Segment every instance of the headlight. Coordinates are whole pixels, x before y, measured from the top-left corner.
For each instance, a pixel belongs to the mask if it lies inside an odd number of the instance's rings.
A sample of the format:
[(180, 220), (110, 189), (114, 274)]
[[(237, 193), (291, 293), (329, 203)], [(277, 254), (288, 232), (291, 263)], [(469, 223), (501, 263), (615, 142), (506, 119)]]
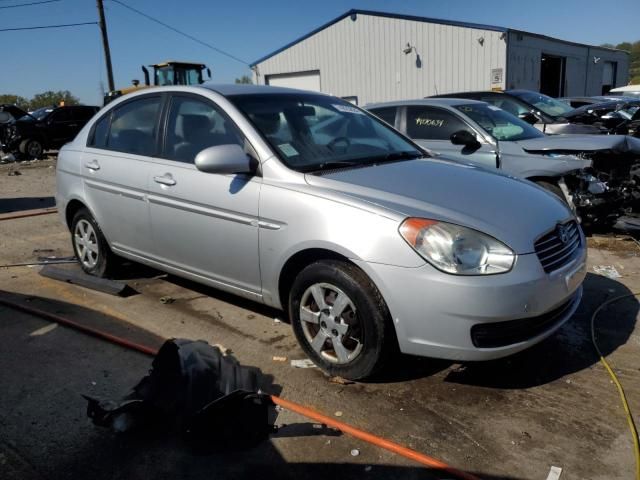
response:
[(416, 252), (435, 267), (447, 273), (462, 275), (498, 274), (509, 271), (512, 267), (515, 260), (515, 254), (509, 247), (492, 237), (475, 230), (453, 224), (420, 218), (408, 218), (401, 225), (399, 231), (402, 236)]

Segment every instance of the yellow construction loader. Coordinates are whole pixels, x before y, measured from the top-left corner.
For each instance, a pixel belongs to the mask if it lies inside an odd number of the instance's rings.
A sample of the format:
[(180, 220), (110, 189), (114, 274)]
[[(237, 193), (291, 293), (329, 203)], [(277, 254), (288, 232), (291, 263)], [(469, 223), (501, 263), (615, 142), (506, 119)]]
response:
[(107, 92), (104, 97), (104, 105), (117, 98), (125, 94), (142, 89), (156, 86), (175, 85), (196, 85), (204, 83), (203, 72), (207, 72), (207, 79), (211, 79), (211, 71), (205, 64), (188, 62), (170, 61), (149, 65), (153, 70), (153, 80), (151, 80), (149, 69), (144, 66), (141, 67), (144, 75), (144, 85), (140, 84), (139, 80), (133, 80), (131, 86)]

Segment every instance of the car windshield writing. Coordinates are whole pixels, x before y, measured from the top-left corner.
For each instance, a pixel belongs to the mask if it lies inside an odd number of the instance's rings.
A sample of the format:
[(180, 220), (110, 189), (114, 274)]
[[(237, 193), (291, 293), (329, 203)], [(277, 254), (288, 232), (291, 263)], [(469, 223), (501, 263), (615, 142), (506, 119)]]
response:
[(548, 115), (556, 118), (564, 115), (573, 110), (571, 106), (563, 102), (542, 94), (533, 92), (513, 92), (512, 94), (527, 102)]
[(544, 137), (544, 134), (527, 123), (511, 114), (491, 105), (474, 104), (456, 106), (456, 108), (474, 121), (488, 133), (498, 140), (503, 141), (516, 141)]
[(248, 118), (270, 144), (285, 164), (290, 168), (301, 171), (311, 171), (337, 165), (364, 165), (381, 161), (413, 158), (425, 155), (411, 143), (375, 117), (345, 101), (329, 96), (310, 94), (288, 94), (262, 94), (229, 96), (229, 98)]

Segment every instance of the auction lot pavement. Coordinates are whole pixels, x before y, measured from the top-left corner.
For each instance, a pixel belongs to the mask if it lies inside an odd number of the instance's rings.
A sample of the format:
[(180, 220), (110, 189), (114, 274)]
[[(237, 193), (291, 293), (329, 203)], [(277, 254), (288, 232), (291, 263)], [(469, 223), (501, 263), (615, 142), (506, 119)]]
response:
[[(590, 340), (589, 320), (594, 309), (606, 299), (640, 290), (640, 248), (632, 241), (619, 238), (590, 238), (589, 267), (584, 299), (577, 313), (557, 334), (533, 348), (514, 357), (482, 364), (462, 364), (402, 356), (384, 377), (374, 383), (342, 385), (329, 382), (318, 369), (294, 369), (289, 362), (304, 357), (282, 313), (184, 280), (141, 268), (131, 268), (125, 280), (137, 293), (123, 299), (39, 276), (37, 267), (0, 268), (0, 296), (153, 346), (167, 337), (202, 339), (229, 348), (242, 364), (257, 366), (270, 377), (270, 392), (306, 405), (358, 427), (397, 442), (487, 479), (546, 479), (551, 465), (563, 468), (561, 479), (620, 479), (633, 477), (634, 465), (632, 442), (616, 389), (599, 362)], [(287, 411), (280, 412), (276, 424), (287, 425), (263, 445), (246, 452), (202, 455), (190, 451), (178, 438), (159, 435), (118, 436), (90, 424), (81, 393), (116, 398), (123, 395), (149, 370), (150, 358), (61, 327), (43, 330), (49, 322), (0, 305), (0, 479), (256, 478), (452, 478), (431, 472), (403, 458), (328, 429), (316, 428), (309, 420)], [(597, 322), (597, 339), (624, 386), (633, 412), (640, 413), (640, 327), (636, 327), (639, 305), (632, 297), (603, 310)], [(29, 262), (42, 255), (71, 256), (70, 236), (55, 214), (0, 222), (0, 265)], [(51, 206), (56, 184), (52, 160), (26, 165), (0, 165), (0, 212)], [(594, 266), (613, 266), (622, 277), (613, 279), (595, 273)], [(159, 302), (165, 295), (176, 300), (172, 303)], [(275, 361), (274, 357), (287, 357), (287, 362)], [(8, 175), (17, 168), (22, 175)]]

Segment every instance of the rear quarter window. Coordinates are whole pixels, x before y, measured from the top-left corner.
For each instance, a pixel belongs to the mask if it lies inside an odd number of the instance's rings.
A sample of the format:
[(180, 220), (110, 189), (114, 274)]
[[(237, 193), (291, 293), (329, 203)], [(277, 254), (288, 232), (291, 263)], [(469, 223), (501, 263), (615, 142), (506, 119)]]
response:
[(91, 132), (88, 144), (88, 146), (95, 148), (106, 148), (108, 132), (109, 132), (110, 114), (107, 114), (97, 121), (94, 125)]

